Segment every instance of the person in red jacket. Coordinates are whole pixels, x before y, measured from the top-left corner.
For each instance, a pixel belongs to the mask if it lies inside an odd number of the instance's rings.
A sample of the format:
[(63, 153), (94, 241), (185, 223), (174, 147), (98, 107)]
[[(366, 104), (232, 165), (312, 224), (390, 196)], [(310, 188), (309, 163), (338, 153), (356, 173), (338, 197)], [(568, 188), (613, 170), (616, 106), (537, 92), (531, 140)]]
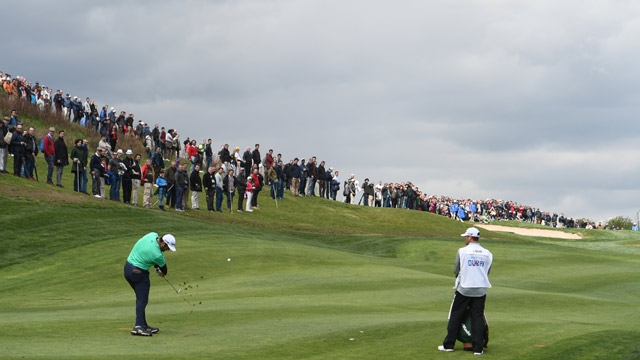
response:
[(260, 190), (261, 192), (263, 179), (262, 175), (260, 175), (259, 170), (259, 166), (255, 164), (253, 166), (253, 171), (251, 175), (251, 177), (253, 181), (253, 193), (251, 201), (251, 206), (254, 210), (255, 209), (259, 208), (257, 200)]
[(198, 148), (195, 140), (193, 140), (188, 145), (187, 143), (186, 148), (190, 161), (191, 165), (190, 168), (189, 173), (192, 173), (194, 169), (194, 166), (197, 162)]
[(272, 155), (273, 153), (273, 149), (270, 149), (266, 155), (265, 162), (265, 172), (268, 172), (272, 165), (273, 167), (274, 159)]
[(253, 212), (253, 211), (251, 207), (251, 201), (252, 199), (254, 186), (253, 185), (254, 181), (252, 175), (247, 177), (245, 193), (247, 198), (246, 203), (246, 207), (245, 211), (248, 212)]
[(46, 162), (47, 162), (48, 166), (47, 180), (47, 184), (53, 185), (52, 178), (53, 173), (55, 164), (55, 150), (54, 145), (55, 139), (54, 141), (55, 128), (50, 126), (48, 134), (44, 137), (43, 142), (43, 150)]
[(151, 159), (147, 159), (146, 163), (141, 169), (141, 184), (143, 184), (144, 191), (143, 194), (143, 208), (152, 208), (153, 186), (154, 180), (153, 171), (153, 167), (151, 163)]

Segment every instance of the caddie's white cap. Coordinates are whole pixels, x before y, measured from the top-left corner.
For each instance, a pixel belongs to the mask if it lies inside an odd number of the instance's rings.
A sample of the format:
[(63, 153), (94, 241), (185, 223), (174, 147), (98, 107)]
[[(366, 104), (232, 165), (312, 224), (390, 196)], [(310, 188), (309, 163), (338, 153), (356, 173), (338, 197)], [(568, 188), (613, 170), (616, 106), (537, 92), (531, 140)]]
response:
[(462, 234), (460, 235), (464, 237), (469, 236), (476, 237), (480, 237), (480, 232), (477, 228), (473, 227), (469, 228), (468, 228), (464, 234)]
[(176, 251), (175, 245), (176, 241), (176, 240), (174, 236), (170, 234), (166, 234), (162, 236), (161, 240), (168, 246), (171, 251)]

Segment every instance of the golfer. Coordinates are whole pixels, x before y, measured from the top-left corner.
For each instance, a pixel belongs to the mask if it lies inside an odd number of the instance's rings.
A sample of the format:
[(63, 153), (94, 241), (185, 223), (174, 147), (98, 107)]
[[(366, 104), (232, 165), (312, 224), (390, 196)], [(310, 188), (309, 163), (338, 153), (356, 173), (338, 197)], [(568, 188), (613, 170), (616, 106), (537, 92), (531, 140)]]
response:
[(454, 345), (466, 312), (467, 306), (470, 310), (471, 320), (472, 340), (474, 355), (483, 355), (483, 316), (486, 297), (486, 288), (491, 288), (488, 276), (491, 268), (493, 257), (492, 253), (479, 244), (480, 231), (476, 228), (471, 226), (463, 235), (467, 246), (459, 249), (456, 256), (454, 272), (456, 276), (454, 299), (450, 309), (447, 333), (442, 345), (437, 348), (441, 351), (454, 351)]
[(160, 329), (151, 327), (146, 322), (145, 310), (148, 302), (148, 297), (150, 288), (149, 273), (148, 269), (153, 265), (160, 276), (164, 277), (167, 273), (167, 268), (163, 252), (169, 250), (176, 251), (175, 245), (176, 241), (175, 237), (170, 234), (166, 234), (161, 237), (156, 233), (152, 232), (139, 239), (130, 253), (124, 268), (124, 276), (136, 294), (136, 322), (134, 327), (131, 332), (133, 335), (146, 336), (152, 336), (153, 333), (157, 333)]

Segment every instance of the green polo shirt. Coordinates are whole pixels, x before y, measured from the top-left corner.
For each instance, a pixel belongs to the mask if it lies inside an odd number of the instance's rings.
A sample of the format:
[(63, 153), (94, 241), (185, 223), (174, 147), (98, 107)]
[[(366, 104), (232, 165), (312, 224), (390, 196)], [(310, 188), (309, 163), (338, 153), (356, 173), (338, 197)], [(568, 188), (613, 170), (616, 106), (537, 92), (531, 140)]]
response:
[(154, 264), (160, 267), (165, 266), (165, 258), (156, 239), (159, 237), (157, 233), (151, 232), (140, 239), (134, 246), (127, 260), (129, 263), (136, 267), (147, 271)]

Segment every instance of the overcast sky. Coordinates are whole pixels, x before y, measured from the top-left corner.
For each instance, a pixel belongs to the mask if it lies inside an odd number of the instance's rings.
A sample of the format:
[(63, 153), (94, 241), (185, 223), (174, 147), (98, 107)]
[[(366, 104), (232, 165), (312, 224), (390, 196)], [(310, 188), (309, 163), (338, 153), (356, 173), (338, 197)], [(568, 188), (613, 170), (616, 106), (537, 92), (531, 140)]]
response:
[(77, 1), (24, 1), (3, 3), (1, 41), (4, 49), (0, 69), (78, 96), (136, 114), (136, 119), (177, 129), (182, 137), (213, 138), (214, 145), (249, 146), (259, 142), (264, 153), (270, 147), (286, 158), (316, 156), (343, 174), (387, 182), (413, 181), (425, 193), (476, 199), (503, 199), (597, 221), (620, 215), (634, 218), (640, 207), (638, 186), (640, 67), (640, 3), (628, 1), (395, 1), (262, 0), (256, 1)]

